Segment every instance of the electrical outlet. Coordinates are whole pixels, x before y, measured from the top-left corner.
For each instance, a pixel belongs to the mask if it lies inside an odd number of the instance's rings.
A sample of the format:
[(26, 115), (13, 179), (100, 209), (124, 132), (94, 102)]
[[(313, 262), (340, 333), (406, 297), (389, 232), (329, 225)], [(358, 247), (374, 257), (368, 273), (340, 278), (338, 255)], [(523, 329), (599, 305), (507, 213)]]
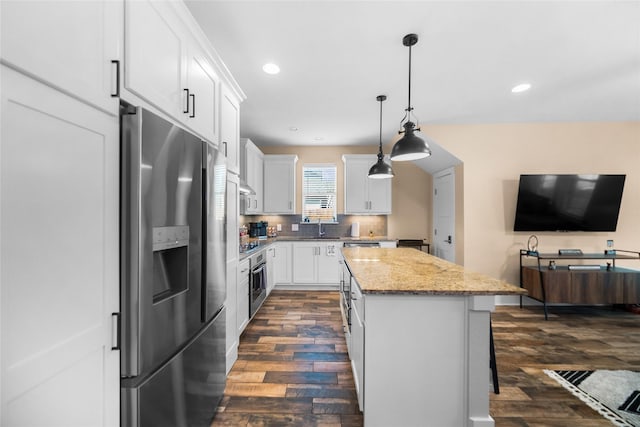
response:
[(277, 230), (278, 232), (282, 231), (282, 224), (277, 224)]
[(296, 231), (296, 233), (299, 229), (299, 224), (292, 224), (291, 227), (291, 231)]

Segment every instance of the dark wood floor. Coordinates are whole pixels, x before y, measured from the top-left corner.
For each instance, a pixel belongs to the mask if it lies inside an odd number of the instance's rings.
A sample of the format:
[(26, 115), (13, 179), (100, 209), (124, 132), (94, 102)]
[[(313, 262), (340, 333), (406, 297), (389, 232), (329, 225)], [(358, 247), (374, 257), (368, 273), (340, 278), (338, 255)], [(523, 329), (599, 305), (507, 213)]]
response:
[[(338, 292), (274, 291), (242, 335), (239, 350), (239, 358), (229, 376), (224, 396), (212, 426), (362, 426), (362, 416), (358, 410), (352, 375), (341, 325)], [(542, 369), (623, 369), (640, 370), (640, 316), (609, 308), (551, 308), (548, 322), (544, 320), (541, 308), (501, 307), (492, 315), (501, 393), (497, 395), (491, 394), (491, 412), (497, 427), (572, 426), (607, 426), (611, 424), (544, 374)]]

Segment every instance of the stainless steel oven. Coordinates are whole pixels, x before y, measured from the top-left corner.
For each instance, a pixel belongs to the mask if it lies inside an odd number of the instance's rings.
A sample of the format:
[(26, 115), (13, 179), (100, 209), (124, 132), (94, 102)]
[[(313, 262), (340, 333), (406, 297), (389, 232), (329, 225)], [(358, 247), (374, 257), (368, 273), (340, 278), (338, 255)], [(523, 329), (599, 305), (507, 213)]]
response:
[(250, 275), (249, 298), (250, 304), (250, 317), (253, 317), (264, 301), (266, 297), (267, 289), (267, 275), (266, 252), (263, 250), (250, 257), (250, 266), (251, 270)]

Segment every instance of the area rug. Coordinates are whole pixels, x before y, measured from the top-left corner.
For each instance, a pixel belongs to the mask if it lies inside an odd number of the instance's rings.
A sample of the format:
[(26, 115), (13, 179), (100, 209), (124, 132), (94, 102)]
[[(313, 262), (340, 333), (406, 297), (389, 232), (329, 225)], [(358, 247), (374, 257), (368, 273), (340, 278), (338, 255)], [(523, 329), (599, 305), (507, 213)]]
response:
[(573, 371), (551, 370), (544, 370), (545, 373), (610, 421), (616, 426), (625, 427), (640, 427), (640, 372), (620, 370)]

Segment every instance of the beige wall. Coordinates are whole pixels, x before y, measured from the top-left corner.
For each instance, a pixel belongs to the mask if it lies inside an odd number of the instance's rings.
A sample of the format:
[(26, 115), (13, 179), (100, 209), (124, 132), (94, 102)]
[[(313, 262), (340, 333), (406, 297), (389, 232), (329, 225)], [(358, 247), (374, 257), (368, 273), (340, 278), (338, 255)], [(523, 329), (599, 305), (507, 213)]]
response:
[[(580, 248), (586, 252), (599, 252), (605, 249), (607, 239), (614, 239), (616, 248), (640, 251), (640, 122), (624, 123), (580, 123), (423, 126), (423, 131), (444, 148), (463, 161), (463, 168), (456, 168), (456, 174), (463, 174), (463, 184), (455, 189), (463, 200), (463, 243), (455, 242), (462, 247), (465, 267), (518, 284), (519, 249), (524, 249), (530, 233), (512, 232), (519, 175), (526, 173), (623, 173), (627, 175), (617, 231), (610, 233), (535, 233), (539, 239), (539, 250), (553, 252), (560, 248)], [(640, 261), (633, 261), (629, 266), (640, 268)]]
[[(392, 182), (393, 214), (388, 216), (387, 225), (387, 235), (392, 238), (428, 238), (431, 227), (431, 193), (432, 181), (430, 175), (417, 166), (410, 162), (396, 162), (392, 164), (395, 175)], [(296, 176), (297, 190), (296, 196), (297, 212), (301, 212), (301, 199), (302, 165), (306, 163), (333, 163), (337, 165), (338, 213), (342, 213), (344, 209), (344, 175), (342, 154), (375, 154), (378, 146), (272, 146), (268, 147), (260, 146), (261, 150), (266, 154), (295, 154), (299, 157)], [(391, 147), (387, 147), (383, 152), (388, 153)]]
[[(568, 123), (469, 125), (439, 125), (423, 126), (423, 131), (464, 163), (456, 167), (456, 226), (457, 262), (471, 269), (518, 285), (519, 249), (524, 249), (530, 233), (512, 232), (519, 175), (526, 173), (623, 173), (627, 175), (617, 231), (609, 233), (535, 233), (539, 239), (539, 250), (553, 252), (560, 248), (579, 248), (586, 252), (599, 252), (605, 249), (607, 239), (614, 239), (616, 248), (640, 251), (640, 122), (623, 122), (619, 123)], [(412, 163), (394, 162), (393, 166), (396, 176), (393, 180), (393, 214), (388, 217), (388, 235), (393, 238), (431, 238), (432, 218), (432, 177)], [(345, 146), (323, 147), (260, 147), (266, 154), (297, 154), (299, 158), (297, 182), (301, 182), (301, 164), (329, 162), (338, 164), (338, 212), (343, 212), (343, 185), (342, 154), (363, 154), (376, 152), (376, 146), (364, 147)], [(640, 260), (620, 263), (635, 268), (640, 268)], [(298, 187), (298, 205), (301, 199)], [(389, 153), (390, 146), (383, 151)]]

